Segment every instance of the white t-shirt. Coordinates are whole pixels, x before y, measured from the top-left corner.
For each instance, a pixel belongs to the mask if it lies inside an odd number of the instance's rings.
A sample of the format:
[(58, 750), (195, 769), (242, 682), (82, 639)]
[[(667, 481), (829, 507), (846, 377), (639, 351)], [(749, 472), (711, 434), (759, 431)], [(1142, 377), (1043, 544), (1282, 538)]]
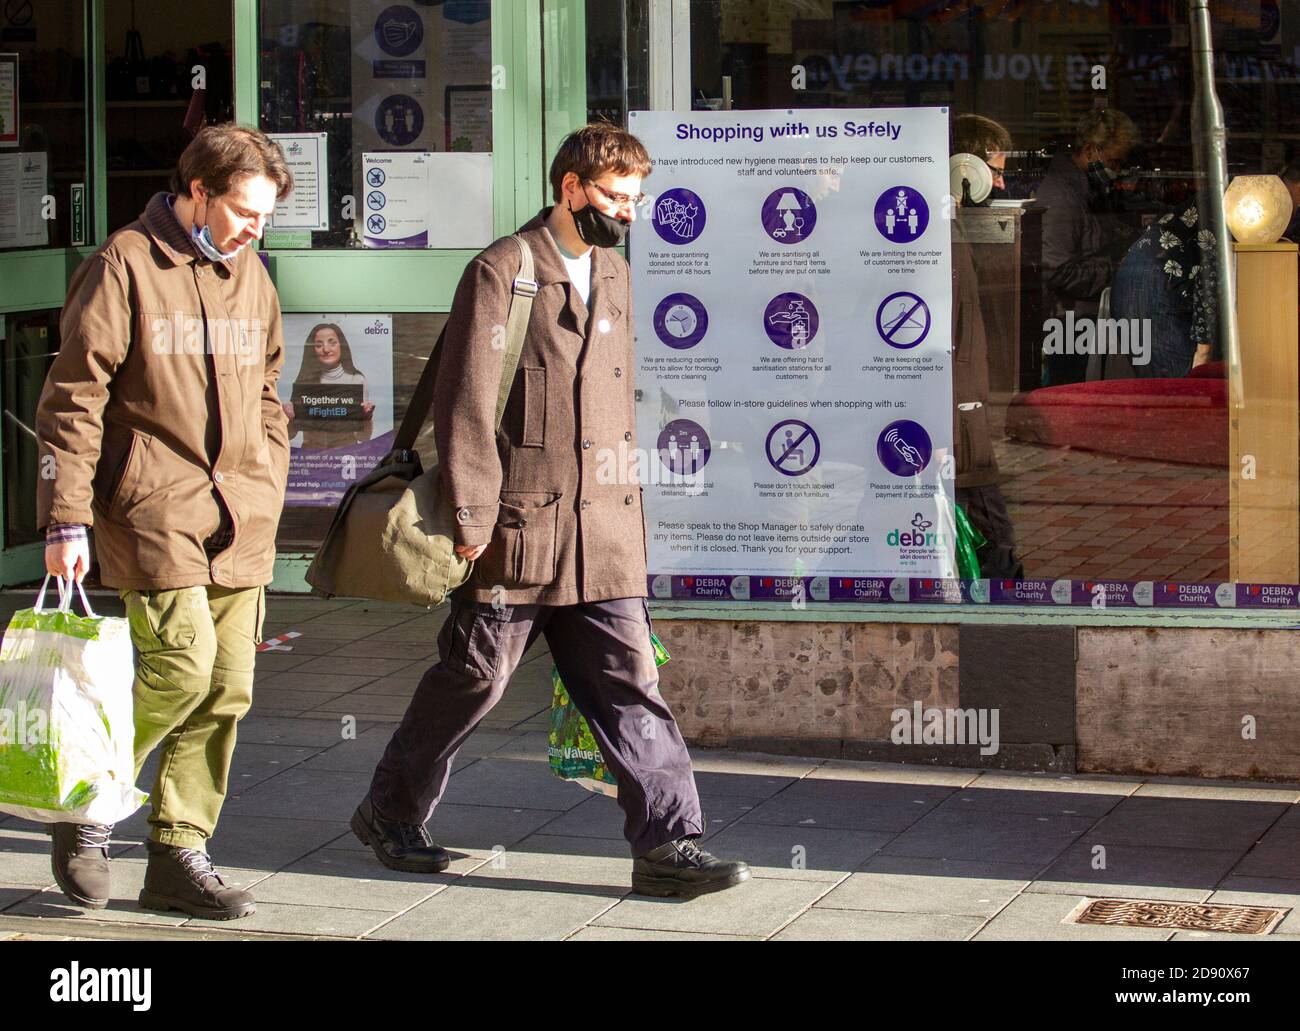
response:
[[(556, 244), (565, 266), (569, 278), (576, 288), (585, 306), (589, 299), (591, 283), (591, 257), (593, 248), (589, 248), (583, 257), (571, 257), (556, 239)], [(555, 239), (553, 232), (551, 237)]]

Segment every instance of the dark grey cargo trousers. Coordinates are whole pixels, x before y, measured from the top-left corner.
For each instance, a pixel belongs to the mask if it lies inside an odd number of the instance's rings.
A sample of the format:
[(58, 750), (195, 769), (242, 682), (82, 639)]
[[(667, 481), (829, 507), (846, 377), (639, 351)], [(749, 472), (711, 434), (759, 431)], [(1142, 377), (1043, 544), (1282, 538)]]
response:
[(457, 750), (504, 693), (519, 660), (539, 635), (544, 635), (571, 700), (583, 714), (618, 785), (618, 801), (625, 814), (624, 832), (636, 857), (672, 840), (703, 833), (703, 819), (689, 755), (670, 709), (659, 692), (646, 601), (639, 597), (565, 606), (518, 605), (495, 608), (489, 604), (453, 600), (438, 641), (440, 661), (425, 673), (372, 778), (371, 802), (386, 818), (411, 823), (427, 822), (442, 797)]

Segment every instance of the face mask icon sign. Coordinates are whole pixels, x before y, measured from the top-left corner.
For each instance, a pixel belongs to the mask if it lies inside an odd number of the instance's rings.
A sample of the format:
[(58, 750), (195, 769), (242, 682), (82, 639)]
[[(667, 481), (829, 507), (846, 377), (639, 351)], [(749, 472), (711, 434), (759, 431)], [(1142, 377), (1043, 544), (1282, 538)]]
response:
[(375, 42), (384, 53), (393, 57), (405, 57), (413, 53), (423, 42), (423, 23), (418, 13), (405, 5), (395, 5), (384, 9), (376, 20), (374, 32)]

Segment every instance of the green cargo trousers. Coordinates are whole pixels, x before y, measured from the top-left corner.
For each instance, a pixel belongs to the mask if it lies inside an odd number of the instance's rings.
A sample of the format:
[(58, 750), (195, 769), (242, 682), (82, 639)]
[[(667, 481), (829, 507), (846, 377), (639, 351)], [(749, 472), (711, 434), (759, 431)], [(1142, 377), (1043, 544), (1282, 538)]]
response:
[(203, 850), (214, 831), (226, 795), (237, 724), (251, 706), (256, 646), (260, 642), (265, 608), (264, 588), (227, 589), (211, 585), (163, 591), (121, 591), (137, 656), (134, 686), (135, 774), (137, 779), (151, 751), (160, 746), (157, 778), (151, 793), (150, 839), (163, 844)]

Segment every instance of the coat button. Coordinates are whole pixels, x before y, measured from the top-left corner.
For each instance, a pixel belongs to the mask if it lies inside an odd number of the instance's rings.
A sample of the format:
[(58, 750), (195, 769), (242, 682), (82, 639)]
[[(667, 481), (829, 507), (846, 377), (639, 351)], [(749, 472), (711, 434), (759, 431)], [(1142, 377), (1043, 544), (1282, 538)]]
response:
[(632, 435), (631, 431), (625, 431), (623, 436), (625, 441), (630, 442), (632, 439)]
[(614, 374), (616, 378), (621, 378), (621, 368), (614, 368)]
[(590, 507), (591, 502), (587, 499), (583, 499), (581, 502), (580, 509), (585, 510)]
[(625, 496), (625, 505), (631, 505), (633, 502), (633, 496), (629, 494)]
[(469, 509), (462, 507), (457, 513), (457, 517), (459, 521), (464, 522), (468, 521), (471, 515)]
[(601, 318), (598, 323), (597, 329), (602, 333), (609, 333), (611, 328), (610, 322), (606, 319)]
[(590, 448), (592, 444), (591, 440), (585, 438), (582, 442), (582, 447), (584, 450)]
[(214, 481), (219, 484), (224, 482), (224, 475), (220, 472), (215, 472), (213, 476)]

